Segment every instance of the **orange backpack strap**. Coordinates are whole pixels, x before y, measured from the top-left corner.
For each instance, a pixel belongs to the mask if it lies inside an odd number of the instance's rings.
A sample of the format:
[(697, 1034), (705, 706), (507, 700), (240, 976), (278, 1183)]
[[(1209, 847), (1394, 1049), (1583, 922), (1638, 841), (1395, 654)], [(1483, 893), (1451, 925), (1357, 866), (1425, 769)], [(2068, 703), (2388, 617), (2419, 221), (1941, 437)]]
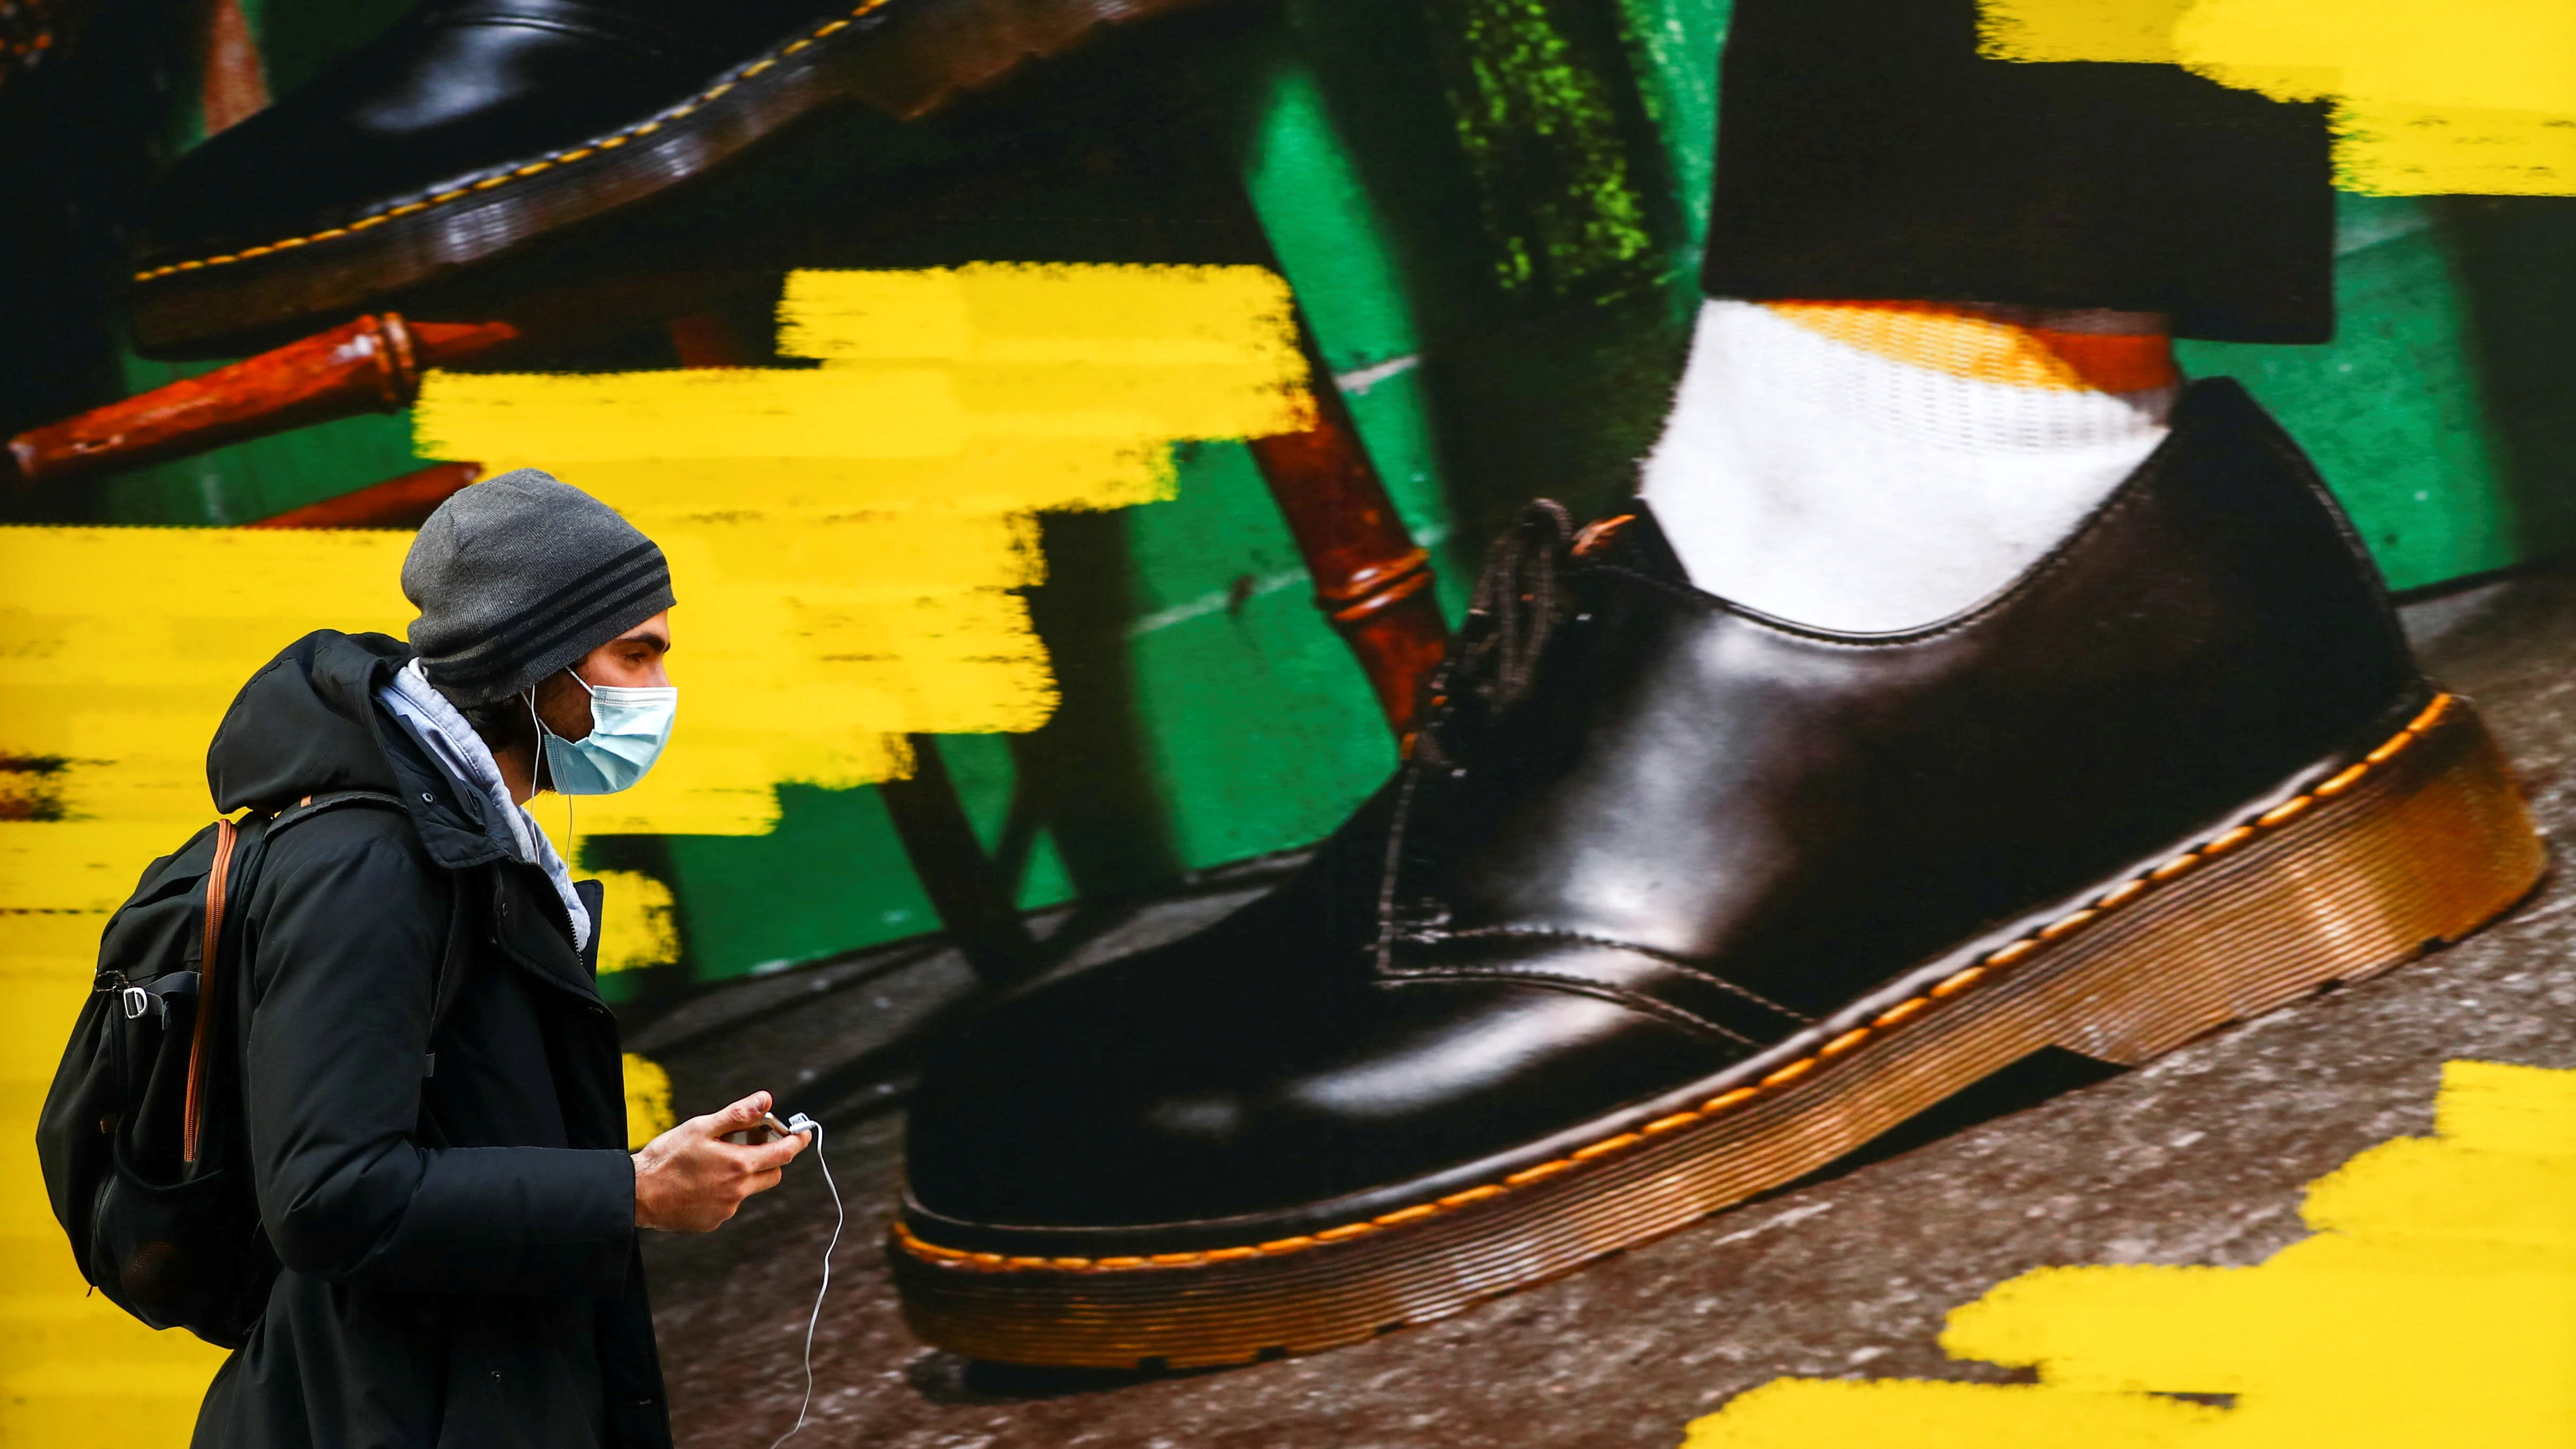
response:
[(214, 859), (207, 878), (198, 1008), (194, 1024), (186, 1086), (183, 1122), (183, 1161), (192, 1165), (197, 1160), (208, 1064), (213, 1050), (214, 1019), (221, 1014), (213, 1005), (223, 999), (217, 994), (219, 951), (228, 898), (229, 877), (238, 833), (230, 820), (218, 818)]
[[(230, 1017), (221, 985), (219, 957), (238, 855), (239, 831), (231, 820), (218, 817), (215, 854), (207, 876), (197, 1016), (192, 1031), (182, 1130), (183, 1162), (197, 1163), (213, 1057), (219, 1048), (218, 1032), (229, 1030)], [(404, 808), (399, 797), (375, 791), (352, 790), (305, 796), (267, 822), (241, 868), (254, 874), (278, 832), (303, 820), (346, 806), (363, 805), (400, 811)]]

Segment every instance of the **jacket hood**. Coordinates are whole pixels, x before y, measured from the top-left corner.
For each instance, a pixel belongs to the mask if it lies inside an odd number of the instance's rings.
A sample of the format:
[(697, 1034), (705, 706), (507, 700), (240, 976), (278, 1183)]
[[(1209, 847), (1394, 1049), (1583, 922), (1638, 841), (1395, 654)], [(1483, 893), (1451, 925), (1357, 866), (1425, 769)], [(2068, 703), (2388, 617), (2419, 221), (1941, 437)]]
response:
[(408, 646), (381, 634), (351, 635), (325, 630), (302, 637), (257, 672), (239, 692), (214, 735), (207, 758), (209, 784), (218, 808), (228, 814), (248, 805), (272, 811), (307, 795), (344, 790), (395, 791), (398, 783), (372, 724), (374, 691), (412, 655)]
[(218, 809), (228, 814), (247, 806), (271, 812), (308, 796), (352, 789), (397, 795), (433, 858), (450, 869), (517, 857), (514, 841), (472, 792), (458, 790), (404, 729), (376, 704), (375, 693), (415, 654), (409, 645), (386, 635), (320, 630), (297, 640), (251, 677), (237, 695), (212, 739), (207, 756), (208, 783)]

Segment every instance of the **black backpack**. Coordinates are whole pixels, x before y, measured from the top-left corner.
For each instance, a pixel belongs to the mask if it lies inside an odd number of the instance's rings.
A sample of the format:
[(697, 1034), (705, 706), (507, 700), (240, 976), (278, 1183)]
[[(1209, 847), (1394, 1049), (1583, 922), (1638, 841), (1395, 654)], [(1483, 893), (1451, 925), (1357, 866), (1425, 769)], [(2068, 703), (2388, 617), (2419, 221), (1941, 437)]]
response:
[[(153, 1329), (183, 1327), (219, 1347), (239, 1348), (259, 1319), (279, 1266), (261, 1228), (239, 1107), (243, 987), (238, 903), (249, 898), (268, 845), (285, 829), (330, 810), (353, 806), (402, 809), (390, 794), (351, 791), (312, 796), (273, 816), (217, 821), (146, 869), (137, 888), (105, 926), (92, 995), (80, 1012), (38, 1120), (37, 1148), (49, 1196), (87, 1282)], [(436, 984), (433, 1030), (452, 1004), (469, 935), (453, 920)]]

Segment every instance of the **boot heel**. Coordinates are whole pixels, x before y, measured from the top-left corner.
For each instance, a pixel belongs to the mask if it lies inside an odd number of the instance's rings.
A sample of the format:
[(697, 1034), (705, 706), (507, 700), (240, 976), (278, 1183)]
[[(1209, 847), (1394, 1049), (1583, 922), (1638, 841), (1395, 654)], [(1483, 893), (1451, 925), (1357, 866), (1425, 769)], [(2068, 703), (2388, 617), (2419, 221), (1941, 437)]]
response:
[(885, 113), (908, 121), (936, 115), (971, 94), (988, 89), (1030, 63), (1072, 50), (1093, 38), (1094, 32), (1130, 25), (1203, 3), (1207, 0), (946, 0), (938, 5), (892, 6), (875, 45), (853, 50), (843, 64), (841, 81), (850, 94)]
[(2445, 694), (2366, 758), (2139, 878), (2140, 898), (2055, 945), (2056, 962), (2033, 961), (2030, 986), (2045, 993), (2057, 1045), (2126, 1066), (2144, 1062), (2227, 1023), (2262, 1013), (2331, 983), (2363, 979), (2472, 932), (2527, 894), (2546, 868), (2545, 851), (2500, 750), (2466, 699)]

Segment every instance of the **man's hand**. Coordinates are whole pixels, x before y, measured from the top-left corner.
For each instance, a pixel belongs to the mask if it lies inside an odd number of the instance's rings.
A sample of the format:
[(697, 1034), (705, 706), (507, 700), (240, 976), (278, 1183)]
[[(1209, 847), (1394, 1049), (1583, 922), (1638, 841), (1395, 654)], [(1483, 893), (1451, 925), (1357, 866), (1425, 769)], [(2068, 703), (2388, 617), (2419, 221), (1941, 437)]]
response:
[(759, 1091), (716, 1113), (689, 1119), (653, 1139), (636, 1157), (636, 1222), (641, 1228), (706, 1233), (730, 1219), (745, 1198), (778, 1185), (784, 1165), (801, 1152), (810, 1138), (801, 1132), (761, 1146), (742, 1146), (720, 1140), (724, 1134), (746, 1130), (758, 1124), (773, 1102), (769, 1093)]

